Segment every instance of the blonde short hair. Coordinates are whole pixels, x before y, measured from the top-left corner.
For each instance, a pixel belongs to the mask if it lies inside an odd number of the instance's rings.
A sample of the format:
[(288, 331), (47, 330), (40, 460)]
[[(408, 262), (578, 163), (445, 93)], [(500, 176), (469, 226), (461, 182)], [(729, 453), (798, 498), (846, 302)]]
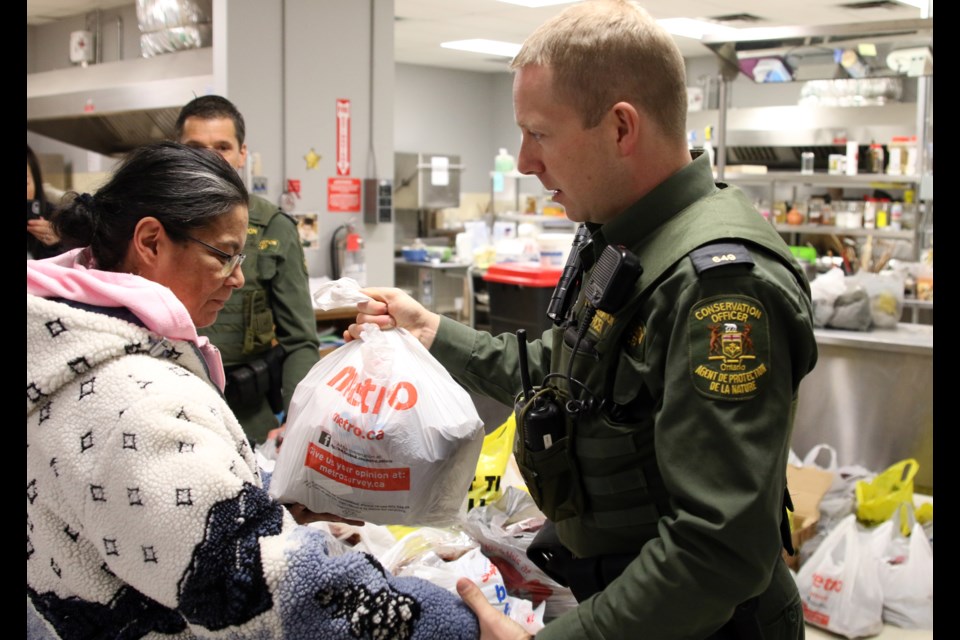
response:
[(596, 126), (614, 103), (627, 101), (650, 117), (666, 136), (684, 141), (687, 105), (685, 64), (681, 52), (670, 34), (656, 23), (647, 11), (630, 0), (586, 0), (569, 7), (536, 29), (525, 41), (520, 51), (511, 63), (512, 70), (534, 65), (551, 67), (558, 98), (572, 105), (582, 115), (585, 128)]

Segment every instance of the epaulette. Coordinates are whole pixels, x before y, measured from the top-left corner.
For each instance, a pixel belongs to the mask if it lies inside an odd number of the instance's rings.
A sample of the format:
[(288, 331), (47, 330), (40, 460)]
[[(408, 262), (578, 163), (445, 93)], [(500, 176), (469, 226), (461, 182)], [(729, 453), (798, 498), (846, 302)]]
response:
[(725, 242), (718, 242), (700, 246), (689, 254), (698, 275), (710, 269), (722, 266), (739, 264), (753, 266), (755, 262), (745, 245), (739, 243)]

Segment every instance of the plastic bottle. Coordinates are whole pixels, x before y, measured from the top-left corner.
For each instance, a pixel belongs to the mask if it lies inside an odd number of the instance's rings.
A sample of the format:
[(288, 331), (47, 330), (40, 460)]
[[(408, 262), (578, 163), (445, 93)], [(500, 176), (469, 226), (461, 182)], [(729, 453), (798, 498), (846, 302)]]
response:
[(513, 171), (515, 164), (514, 157), (508, 153), (507, 148), (500, 148), (498, 154), (495, 158), (494, 167), (495, 171), (502, 173), (508, 173)]
[(894, 202), (891, 204), (890, 215), (890, 225), (891, 229), (898, 231), (902, 229), (902, 221), (904, 208), (902, 202)]
[(505, 180), (506, 174), (514, 170), (514, 160), (513, 156), (509, 154), (506, 148), (500, 148), (499, 152), (494, 161), (494, 171), (492, 175), (493, 181), (493, 192), (497, 198), (509, 203), (515, 196), (514, 189), (515, 185), (511, 182)]
[(704, 145), (703, 143), (704, 152), (708, 155), (711, 168), (715, 167), (715, 154), (712, 142), (712, 131), (713, 127), (709, 125), (705, 127), (704, 134)]
[(885, 156), (883, 146), (880, 144), (872, 141), (869, 147), (870, 162), (869, 163), (869, 173), (883, 173), (885, 168)]

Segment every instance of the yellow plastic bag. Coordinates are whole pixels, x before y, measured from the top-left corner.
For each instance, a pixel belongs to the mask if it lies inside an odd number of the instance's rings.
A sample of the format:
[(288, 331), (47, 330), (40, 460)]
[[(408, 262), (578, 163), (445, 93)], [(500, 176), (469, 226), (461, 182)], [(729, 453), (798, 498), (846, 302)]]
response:
[(502, 495), (501, 484), (513, 447), (516, 430), (515, 414), (511, 413), (507, 420), (495, 430), (484, 437), (475, 475), (468, 493), (467, 510), (494, 502)]
[(855, 489), (858, 520), (866, 524), (880, 524), (891, 518), (895, 510), (904, 503), (913, 505), (914, 478), (920, 466), (916, 459), (905, 459), (889, 467), (870, 481), (857, 481)]

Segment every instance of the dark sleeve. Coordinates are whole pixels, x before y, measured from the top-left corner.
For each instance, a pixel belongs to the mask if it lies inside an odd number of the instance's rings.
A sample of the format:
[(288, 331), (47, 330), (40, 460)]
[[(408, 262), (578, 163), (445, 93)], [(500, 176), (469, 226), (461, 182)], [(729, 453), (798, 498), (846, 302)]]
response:
[(287, 410), (296, 386), (319, 359), (319, 342), (304, 255), (295, 223), (284, 214), (276, 214), (264, 232), (264, 241), (276, 241), (276, 245), (268, 246), (261, 254), (261, 260), (270, 260), (263, 266), (274, 271), (270, 278), (270, 297), (278, 341), (286, 353), (283, 365), (283, 408)]

